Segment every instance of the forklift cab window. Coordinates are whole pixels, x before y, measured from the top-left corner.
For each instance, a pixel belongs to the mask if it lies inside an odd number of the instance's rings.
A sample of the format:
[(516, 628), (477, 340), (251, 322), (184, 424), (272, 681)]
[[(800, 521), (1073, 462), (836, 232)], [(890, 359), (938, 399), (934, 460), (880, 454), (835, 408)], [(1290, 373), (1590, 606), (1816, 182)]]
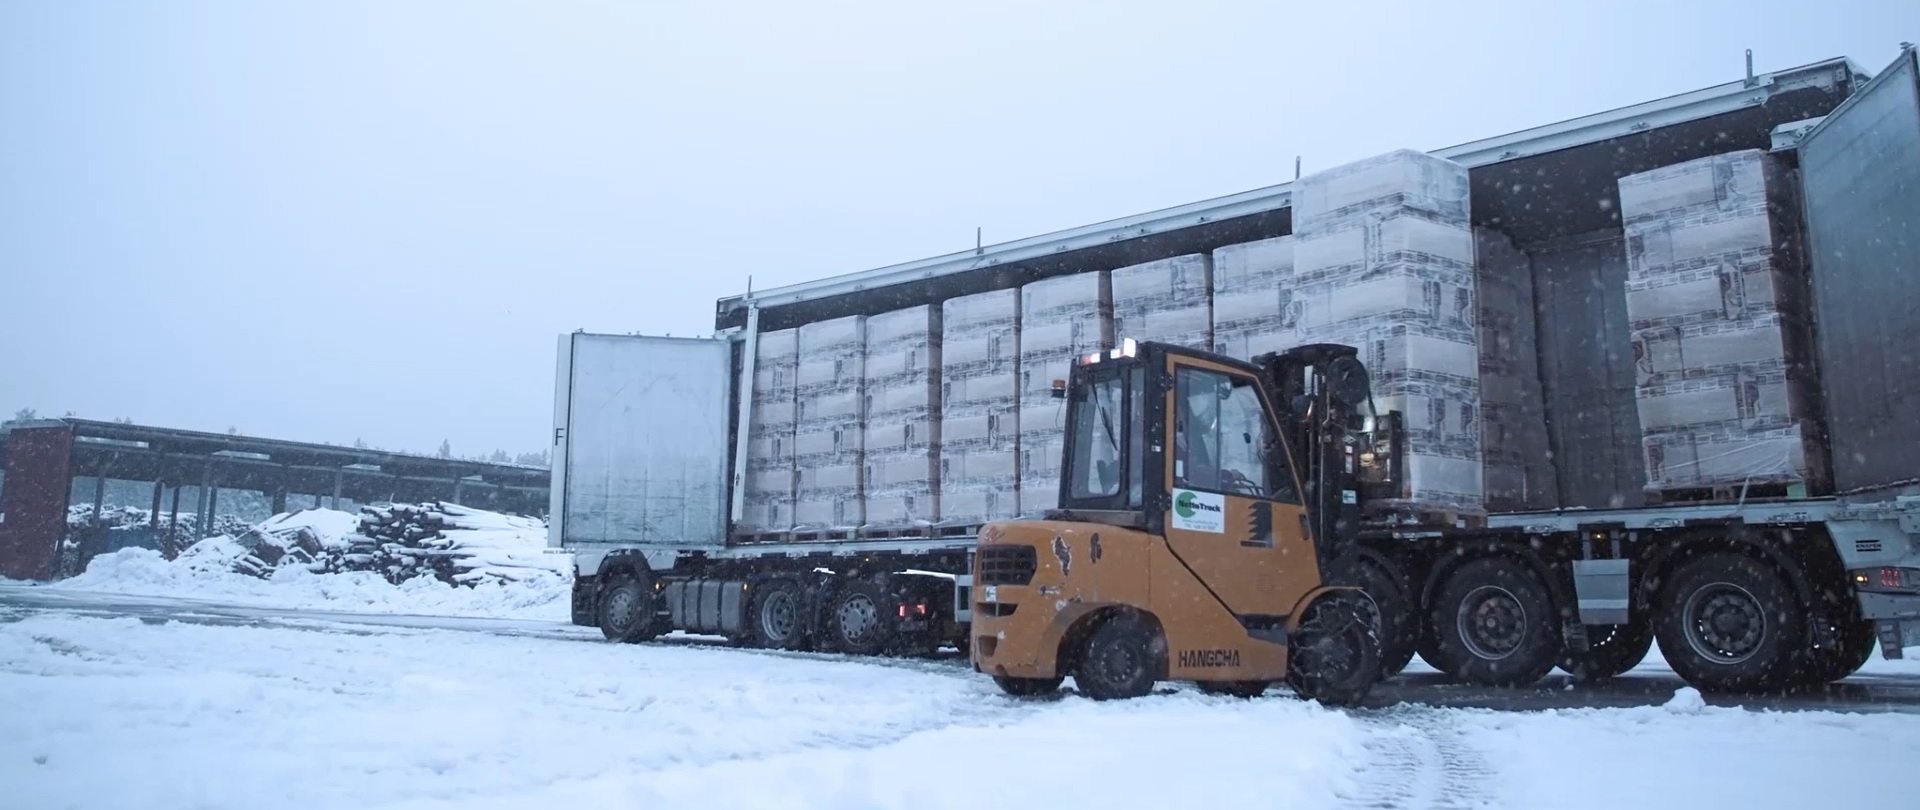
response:
[(1144, 370), (1137, 365), (1128, 370), (1116, 367), (1113, 372), (1096, 377), (1085, 390), (1086, 399), (1075, 411), (1073, 458), (1069, 459), (1069, 498), (1080, 502), (1108, 500), (1101, 508), (1140, 508), (1142, 501), (1143, 432), (1138, 425), (1143, 405)]
[(1253, 379), (1194, 368), (1176, 369), (1176, 400), (1174, 477), (1176, 486), (1258, 498), (1289, 498), (1291, 487), (1284, 485), (1284, 477), (1272, 458), (1273, 436)]

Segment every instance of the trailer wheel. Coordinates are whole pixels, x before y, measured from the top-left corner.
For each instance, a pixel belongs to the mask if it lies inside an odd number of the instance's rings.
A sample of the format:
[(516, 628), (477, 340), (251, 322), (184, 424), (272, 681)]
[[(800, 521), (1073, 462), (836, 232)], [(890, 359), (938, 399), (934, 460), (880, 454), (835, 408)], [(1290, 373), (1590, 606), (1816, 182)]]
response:
[(1819, 686), (1849, 677), (1860, 669), (1871, 657), (1877, 641), (1876, 626), (1874, 620), (1853, 620), (1841, 624), (1836, 630), (1836, 649), (1809, 651), (1798, 682), (1806, 686)]
[(748, 615), (748, 637), (752, 645), (766, 649), (799, 650), (805, 648), (809, 631), (806, 608), (808, 602), (803, 586), (793, 579), (781, 578), (765, 581), (755, 591), (751, 599)]
[(1419, 641), (1420, 625), (1405, 579), (1399, 572), (1375, 560), (1362, 558), (1355, 561), (1345, 568), (1344, 575), (1335, 577), (1336, 583), (1359, 587), (1374, 600), (1381, 618), (1382, 678), (1389, 678), (1400, 673), (1411, 661)]
[(1149, 626), (1131, 613), (1121, 613), (1105, 620), (1089, 634), (1074, 670), (1076, 688), (1095, 700), (1127, 699), (1148, 695), (1155, 683), (1159, 667), (1154, 650), (1155, 634)]
[(1739, 553), (1713, 552), (1682, 563), (1671, 575), (1655, 625), (1659, 646), (1669, 665), (1689, 683), (1701, 689), (1736, 692), (1770, 690), (1792, 682), (1795, 661), (1806, 642), (1807, 615), (1789, 584), (1771, 565)]
[(1545, 583), (1523, 561), (1500, 557), (1486, 557), (1463, 563), (1450, 574), (1438, 590), (1430, 612), (1431, 627), (1442, 656), (1452, 658), (1450, 674), (1459, 679), (1487, 686), (1518, 686), (1534, 683), (1550, 671), (1560, 659), (1561, 643), (1556, 629), (1554, 605)]
[(624, 643), (637, 643), (650, 640), (658, 636), (661, 630), (650, 575), (635, 572), (616, 574), (600, 594), (596, 608), (598, 625), (608, 640)]
[(1652, 627), (1643, 622), (1624, 625), (1612, 625), (1610, 630), (1597, 634), (1589, 631), (1590, 638), (1589, 649), (1584, 652), (1567, 651), (1562, 655), (1558, 667), (1579, 682), (1597, 682), (1611, 679), (1630, 670), (1642, 662), (1651, 649), (1653, 641)]
[(1336, 591), (1320, 597), (1308, 607), (1299, 627), (1290, 640), (1287, 677), (1289, 684), (1300, 697), (1330, 705), (1351, 706), (1360, 703), (1379, 679), (1382, 668), (1378, 611), (1366, 596), (1346, 591)]
[(886, 650), (892, 636), (892, 601), (882, 587), (870, 581), (861, 579), (844, 579), (839, 582), (828, 605), (824, 621), (826, 638), (837, 652), (860, 655), (877, 655)]
[(1064, 676), (1056, 676), (1049, 678), (1023, 678), (999, 676), (993, 678), (996, 685), (1007, 695), (1018, 697), (1030, 697), (1054, 693), (1064, 681)]

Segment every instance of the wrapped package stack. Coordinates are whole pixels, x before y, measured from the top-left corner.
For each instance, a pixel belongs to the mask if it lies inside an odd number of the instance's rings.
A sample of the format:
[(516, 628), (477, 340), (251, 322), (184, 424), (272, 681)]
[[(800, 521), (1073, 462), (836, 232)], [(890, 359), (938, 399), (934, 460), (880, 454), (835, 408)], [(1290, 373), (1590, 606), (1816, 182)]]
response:
[(1021, 288), (1019, 450), (1019, 510), (1023, 516), (1039, 516), (1057, 506), (1064, 439), (1065, 401), (1051, 398), (1052, 381), (1066, 380), (1074, 357), (1113, 347), (1112, 300), (1109, 273), (1102, 271), (1058, 277), (1029, 283)]
[(1111, 270), (1110, 282), (1113, 302), (1114, 338), (1157, 341), (1203, 350), (1213, 347), (1211, 281), (1213, 271), (1211, 255), (1191, 254)]
[(967, 526), (1018, 516), (1018, 415), (1020, 336), (1020, 290), (1010, 289), (953, 298), (943, 303), (940, 363), (940, 522), (947, 526)]
[(1786, 193), (1787, 179), (1773, 175), (1760, 151), (1744, 151), (1695, 160), (1620, 179), (1619, 186), (1628, 253), (1627, 303), (1636, 367), (1635, 396), (1641, 422), (1648, 492), (1692, 498), (1676, 491), (1752, 485), (1794, 487), (1809, 484), (1809, 469), (1822, 469), (1825, 461), (1804, 441), (1814, 430), (1809, 364), (1803, 361), (1810, 334), (1799, 269), (1790, 251), (1778, 249), (1769, 200)]
[(794, 523), (795, 472), (794, 453), (796, 422), (796, 380), (798, 360), (798, 330), (791, 329), (762, 333), (757, 340), (752, 410), (749, 430), (743, 516), (739, 530), (749, 533), (778, 533), (792, 530)]
[(1475, 289), (1478, 300), (1477, 336), (1480, 368), (1480, 429), (1486, 506), (1491, 511), (1520, 511), (1558, 507), (1558, 487), (1545, 417), (1545, 397), (1540, 375), (1531, 257), (1516, 248), (1504, 233), (1475, 227)]
[(1285, 236), (1248, 243), (1225, 246), (1214, 251), (1211, 276), (1213, 344), (1216, 352), (1242, 360), (1250, 360), (1257, 355), (1285, 350), (1293, 345), (1293, 332), (1297, 324), (1298, 308), (1291, 300), (1294, 250), (1294, 236)]
[(1458, 164), (1411, 150), (1402, 150), (1311, 175), (1294, 183), (1293, 216), (1295, 243), (1293, 299), (1301, 304), (1293, 343), (1331, 342), (1357, 346), (1372, 375), (1376, 408), (1404, 412), (1407, 437), (1406, 473), (1396, 497), (1370, 504), (1415, 516), (1474, 515), (1485, 513), (1479, 434), (1480, 386), (1475, 327), (1473, 235), (1470, 230), (1467, 169)]
[(801, 325), (797, 338), (799, 358), (796, 379), (798, 426), (793, 443), (797, 478), (794, 510), (796, 531), (822, 533), (827, 539), (845, 539), (864, 522), (862, 482), (863, 478), (865, 317), (859, 315)]
[(941, 347), (940, 308), (923, 305), (868, 317), (865, 326), (864, 385), (865, 389), (864, 462), (864, 525), (868, 531), (924, 529), (937, 523), (939, 512), (939, 460), (940, 428), (938, 405)]

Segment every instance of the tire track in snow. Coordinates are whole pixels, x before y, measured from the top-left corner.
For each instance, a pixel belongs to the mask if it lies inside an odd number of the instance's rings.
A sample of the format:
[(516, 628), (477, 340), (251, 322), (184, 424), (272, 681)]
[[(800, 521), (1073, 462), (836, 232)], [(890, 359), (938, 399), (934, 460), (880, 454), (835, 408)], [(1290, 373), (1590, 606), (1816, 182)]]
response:
[(1360, 715), (1355, 718), (1372, 732), (1363, 744), (1372, 756), (1361, 772), (1360, 783), (1341, 797), (1348, 806), (1399, 810), (1497, 807), (1494, 790), (1497, 773), (1451, 719), (1453, 714), (1445, 709), (1395, 708), (1371, 716)]

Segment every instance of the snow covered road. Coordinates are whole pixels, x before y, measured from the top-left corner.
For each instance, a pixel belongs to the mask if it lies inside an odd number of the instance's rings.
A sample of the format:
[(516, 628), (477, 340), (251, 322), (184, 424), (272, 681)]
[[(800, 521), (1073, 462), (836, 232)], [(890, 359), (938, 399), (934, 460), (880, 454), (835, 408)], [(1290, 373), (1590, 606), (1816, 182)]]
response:
[[(578, 642), (585, 629), (549, 626), (552, 635), (425, 627), (437, 618), (272, 617), (250, 626), (202, 608), (206, 623), (19, 606), (15, 593), (0, 627), (0, 783), (9, 787), (5, 806), (18, 808), (359, 807), (653, 807), (940, 808), (1018, 801), (1058, 806), (1120, 807), (1225, 802), (1235, 807), (1797, 807), (1832, 800), (1835, 785), (1878, 785), (1920, 756), (1920, 717), (1901, 713), (1770, 712), (1691, 705), (1511, 712), (1403, 706), (1348, 714), (1302, 703), (1281, 691), (1254, 702), (1205, 697), (1185, 688), (1125, 704), (1007, 700), (983, 678), (949, 662), (861, 662), (665, 644), (630, 646)], [(1912, 807), (1915, 797), (1892, 786), (1847, 792), (1848, 807)]]

